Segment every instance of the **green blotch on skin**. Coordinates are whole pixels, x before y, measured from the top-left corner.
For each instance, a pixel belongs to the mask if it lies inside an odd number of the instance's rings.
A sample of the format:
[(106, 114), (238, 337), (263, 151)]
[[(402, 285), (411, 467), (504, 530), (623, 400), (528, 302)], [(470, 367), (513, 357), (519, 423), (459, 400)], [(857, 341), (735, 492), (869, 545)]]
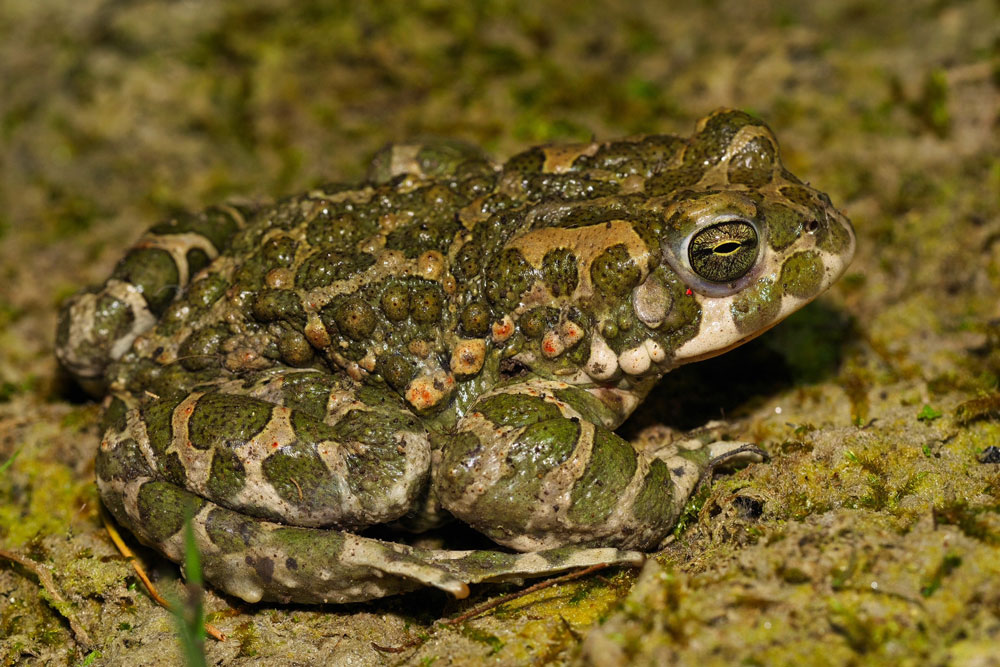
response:
[(173, 437), (172, 417), (175, 408), (184, 399), (184, 395), (175, 395), (162, 398), (146, 405), (141, 408), (142, 420), (145, 424), (151, 446), (155, 454), (162, 456), (170, 444)]
[(781, 293), (774, 281), (770, 279), (761, 279), (741, 292), (731, 304), (731, 314), (738, 330), (742, 333), (747, 333), (758, 331), (772, 323), (779, 314), (781, 305)]
[(408, 384), (415, 374), (415, 366), (401, 354), (397, 352), (395, 353), (387, 353), (378, 357), (377, 364), (377, 372), (386, 382), (389, 386), (397, 390), (403, 390)]
[(216, 367), (221, 364), (220, 350), (222, 345), (229, 336), (228, 327), (221, 325), (204, 327), (195, 331), (188, 336), (177, 350), (180, 363), (186, 370), (193, 371)]
[(295, 410), (301, 411), (319, 419), (325, 416), (330, 393), (336, 388), (336, 382), (331, 376), (325, 373), (309, 372), (291, 373), (284, 376), (281, 386), (282, 401), (285, 406)]
[[(660, 336), (659, 341), (666, 351), (670, 352), (678, 348), (697, 334), (701, 319), (701, 307), (699, 302), (689, 290), (684, 282), (680, 280), (674, 272), (662, 265), (656, 269), (653, 275), (658, 277), (661, 283), (669, 289), (672, 306), (658, 330)], [(637, 343), (628, 340), (627, 344), (633, 344)], [(628, 345), (623, 343), (622, 349)], [(614, 348), (620, 353), (620, 348)]]
[(188, 265), (188, 275), (192, 276), (209, 264), (211, 260), (208, 254), (201, 248), (192, 248), (186, 253), (185, 258)]
[[(102, 334), (98, 339), (110, 342), (116, 341), (131, 330), (134, 324), (135, 318), (133, 310), (127, 303), (107, 294), (99, 296), (95, 305), (94, 319), (91, 329)], [(69, 317), (63, 318), (69, 326)]]
[(542, 421), (529, 425), (510, 446), (506, 454), (504, 474), (476, 500), (474, 511), (478, 517), (489, 517), (487, 533), (506, 535), (516, 533), (526, 524), (537, 509), (539, 491), (546, 473), (566, 461), (572, 454), (578, 442), (580, 431), (579, 421), (561, 418)]
[(188, 436), (193, 447), (204, 450), (211, 449), (230, 449), (243, 444), (259, 433), (268, 424), (274, 404), (250, 397), (217, 393), (210, 393), (199, 398), (188, 423)]
[(452, 271), (456, 277), (461, 280), (469, 280), (478, 275), (481, 268), (482, 255), (480, 246), (474, 242), (464, 244), (455, 257), (452, 267)]
[(624, 244), (617, 244), (600, 253), (591, 264), (591, 279), (596, 289), (607, 297), (624, 297), (638, 284), (641, 278), (641, 271), (636, 261), (630, 255), (627, 248)]
[(124, 431), (127, 425), (127, 416), (128, 408), (124, 402), (119, 397), (113, 397), (108, 407), (103, 414), (101, 419), (100, 428), (102, 432), (110, 430), (117, 432)]
[[(315, 452), (316, 443), (325, 442), (341, 443), (346, 469), (344, 475), (349, 486), (365, 508), (381, 510), (389, 504), (387, 495), (396, 491), (406, 471), (408, 454), (400, 447), (403, 432), (418, 433), (423, 431), (414, 417), (405, 411), (384, 410), (350, 410), (335, 425), (330, 426), (305, 414), (293, 413), (290, 421), (298, 439), (265, 460), (265, 473), (282, 496), (292, 504), (318, 509), (338, 505), (340, 493), (336, 474), (330, 471)], [(354, 447), (349, 443), (364, 443), (364, 447)]]
[(236, 222), (229, 214), (219, 209), (209, 209), (204, 212), (183, 214), (175, 218), (155, 225), (148, 232), (152, 234), (165, 235), (195, 233), (207, 239), (217, 251), (222, 251), (227, 248), (234, 235), (239, 228)]
[(274, 547), (281, 553), (295, 560), (299, 568), (307, 568), (314, 564), (323, 564), (338, 563), (339, 556), (343, 548), (344, 537), (342, 532), (334, 530), (314, 530), (306, 528), (288, 527), (283, 527), (265, 534), (269, 545)]
[[(385, 249), (401, 250), (406, 257), (412, 259), (427, 251), (434, 250), (445, 253), (456, 233), (461, 227), (455, 215), (448, 215), (448, 211), (453, 211), (454, 203), (450, 204), (446, 201), (435, 204), (429, 204), (425, 202), (414, 202), (411, 209), (416, 217), (416, 221), (394, 229), (386, 239)], [(434, 187), (427, 189), (436, 192), (448, 192)], [(406, 208), (406, 203), (401, 201), (401, 207)]]
[(300, 439), (277, 450), (262, 462), (261, 467), (264, 476), (280, 497), (291, 505), (306, 510), (336, 507), (341, 504), (339, 485), (315, 450), (313, 437), (315, 433), (309, 432), (325, 425), (313, 423), (313, 429), (306, 429), (300, 418), (295, 430)]
[(620, 190), (618, 184), (612, 181), (604, 181), (581, 176), (571, 173), (558, 174), (550, 173), (536, 174), (527, 179), (526, 187), (536, 197), (542, 199), (551, 199), (556, 198), (566, 200), (592, 199), (614, 195)]
[(154, 481), (143, 484), (138, 493), (137, 503), (139, 515), (144, 518), (139, 530), (155, 542), (164, 542), (181, 530), (187, 517), (194, 517), (205, 505), (206, 501), (185, 490), (167, 482)]
[(388, 409), (396, 411), (403, 410), (407, 408), (398, 395), (387, 389), (378, 385), (372, 384), (363, 384), (355, 390), (356, 400), (373, 409), (379, 408)]
[(245, 471), (242, 462), (232, 450), (216, 449), (213, 454), (210, 472), (207, 484), (207, 491), (209, 496), (216, 501), (223, 501), (233, 498), (243, 489), (245, 481)]
[[(325, 245), (334, 250), (349, 252), (355, 249), (357, 242), (373, 233), (377, 223), (363, 205), (358, 206), (348, 202), (330, 203), (330, 204), (318, 210), (315, 217), (306, 225), (306, 241), (312, 246), (316, 247)], [(296, 209), (289, 209), (289, 228), (297, 223), (300, 216)], [(315, 207), (315, 200), (307, 200), (306, 207)]]
[(845, 250), (850, 243), (850, 233), (838, 220), (831, 218), (825, 224), (821, 221), (817, 236), (817, 247), (829, 253), (838, 254)]
[(637, 466), (636, 455), (630, 444), (612, 432), (600, 426), (595, 426), (594, 439), (590, 461), (584, 474), (573, 487), (571, 494), (571, 507), (567, 515), (570, 520), (581, 525), (594, 525), (606, 520), (620, 500)]
[(294, 323), (300, 327), (304, 326), (306, 319), (305, 313), (298, 295), (294, 291), (277, 289), (266, 289), (257, 293), (253, 303), (251, 311), (256, 320), (262, 322), (285, 321)]
[(329, 248), (325, 248), (316, 252), (308, 257), (297, 270), (295, 280), (296, 286), (301, 289), (310, 290), (329, 285), (336, 281), (345, 279), (371, 266), (375, 261), (373, 256), (367, 253), (347, 252)]
[(536, 147), (511, 157), (503, 166), (505, 172), (511, 172), (515, 171), (523, 174), (538, 173), (542, 171), (545, 161), (545, 156), (544, 151), (540, 148)]
[(313, 348), (305, 336), (297, 331), (283, 331), (277, 340), (278, 351), (282, 360), (291, 367), (301, 367), (309, 365), (314, 356), (314, 352)]
[(567, 460), (576, 447), (580, 432), (579, 421), (560, 418), (537, 422), (527, 427), (507, 453), (507, 463), (511, 468), (536, 479), (540, 473), (549, 471)]
[(463, 142), (455, 140), (435, 140), (426, 143), (420, 147), (417, 153), (417, 160), (422, 171), (426, 174), (437, 177), (451, 176), (457, 173), (460, 166), (468, 161), (479, 162), (488, 160), (479, 147)]
[(331, 429), (331, 435), (335, 440), (360, 442), (383, 447), (391, 444), (394, 449), (394, 444), (403, 432), (419, 432), (423, 430), (420, 424), (413, 415), (405, 411), (373, 410), (359, 410), (355, 409), (347, 412)]
[(466, 306), (461, 315), (461, 323), (463, 331), (468, 335), (477, 337), (482, 336), (488, 333), (491, 317), (490, 309), (485, 303), (479, 302), (472, 302)]
[(645, 185), (645, 192), (650, 196), (657, 196), (673, 194), (698, 182), (704, 173), (703, 169), (690, 166), (685, 168), (665, 170), (647, 179)]
[(399, 285), (391, 285), (384, 290), (380, 303), (381, 308), (386, 317), (391, 321), (396, 322), (404, 320), (408, 317), (410, 308), (410, 300), (409, 291), (405, 286)]
[(610, 428), (616, 426), (619, 419), (618, 415), (596, 396), (584, 390), (573, 388), (554, 390), (553, 395), (560, 400), (566, 403), (580, 414), (585, 419), (596, 424), (601, 424)]
[(824, 266), (819, 254), (813, 251), (807, 251), (794, 254), (783, 263), (780, 278), (780, 284), (784, 293), (801, 298), (810, 298), (820, 291), (824, 274)]
[(136, 441), (131, 438), (127, 438), (118, 442), (114, 449), (99, 448), (96, 459), (96, 471), (99, 478), (106, 480), (128, 480), (137, 479), (143, 476), (149, 476), (150, 469)]
[(512, 554), (496, 551), (476, 550), (461, 558), (450, 561), (448, 565), (455, 565), (462, 572), (474, 575), (488, 574), (508, 569), (522, 556), (518, 554)]
[[(362, 299), (355, 297), (348, 297), (339, 301), (332, 309), (332, 318), (339, 331), (345, 335), (355, 340), (366, 340), (374, 331), (378, 323), (377, 317), (374, 308)], [(330, 308), (323, 308), (324, 315)]]
[(543, 420), (561, 418), (561, 413), (556, 405), (541, 398), (522, 394), (511, 394), (503, 393), (490, 396), (480, 402), (475, 409), (480, 412), (489, 420), (497, 425), (515, 428), (526, 426)]
[(201, 308), (207, 308), (223, 296), (229, 285), (225, 278), (217, 273), (213, 273), (199, 279), (191, 284), (185, 295), (185, 299), (188, 304), (194, 307)]
[(655, 171), (673, 159), (686, 145), (684, 140), (678, 137), (667, 135), (652, 135), (646, 137), (640, 142), (632, 144), (631, 149), (637, 158), (641, 159), (648, 171)]
[(413, 287), (410, 297), (411, 311), (410, 315), (413, 321), (422, 324), (434, 324), (440, 320), (444, 303), (444, 296), (441, 287), (436, 284), (426, 284)]
[(173, 299), (179, 286), (179, 271), (170, 253), (160, 248), (138, 248), (131, 251), (118, 263), (111, 277), (132, 283), (143, 295), (151, 311), (156, 315), (160, 315)]
[(654, 521), (661, 522), (665, 525), (669, 523), (666, 519), (675, 513), (673, 490), (673, 482), (669, 468), (662, 460), (656, 459), (651, 463), (642, 487), (633, 505), (633, 514), (640, 523), (646, 523)]
[(174, 397), (179, 401), (197, 385), (205, 383), (211, 383), (218, 380), (218, 367), (211, 367), (195, 371), (188, 370), (180, 363), (169, 364), (165, 366), (161, 366), (148, 359), (136, 359), (133, 367), (134, 373), (129, 379), (126, 389), (133, 393), (144, 394), (158, 396), (162, 399)]
[(788, 247), (800, 236), (802, 229), (802, 216), (790, 208), (780, 204), (768, 205), (765, 211), (765, 218), (768, 228), (769, 243), (774, 250), (779, 251)]
[(479, 474), (466, 463), (474, 460), (483, 447), (477, 436), (471, 432), (463, 431), (449, 438), (443, 450), (440, 472), (434, 480), (437, 493), (443, 503), (447, 503), (449, 498), (460, 498), (466, 488), (477, 481)]
[(706, 121), (703, 127), (692, 140), (684, 156), (684, 164), (699, 167), (715, 165), (724, 157), (729, 146), (736, 134), (745, 126), (761, 126), (762, 122), (753, 118), (744, 112), (735, 110), (727, 110), (712, 114)]
[(600, 147), (592, 156), (584, 154), (575, 159), (573, 164), (575, 171), (590, 168), (611, 171), (623, 176), (642, 173), (645, 167), (641, 155), (633, 143), (624, 141), (617, 141)]
[(512, 310), (519, 304), (521, 296), (532, 284), (535, 279), (535, 271), (525, 259), (519, 249), (505, 249), (491, 265), (488, 270), (486, 293), (491, 302), (506, 311)]
[(186, 486), (187, 478), (187, 473), (178, 453), (174, 452), (170, 452), (166, 456), (160, 457), (157, 461), (157, 468), (161, 475), (167, 479), (171, 483), (181, 486)]
[(567, 248), (555, 248), (547, 252), (543, 257), (541, 270), (543, 279), (551, 292), (555, 297), (568, 296), (576, 289), (578, 282), (578, 262), (574, 253)]
[(730, 158), (728, 175), (730, 182), (756, 188), (767, 184), (772, 177), (776, 155), (776, 148), (770, 140), (764, 137), (757, 137), (747, 142), (735, 153)]
[[(340, 442), (365, 444), (358, 454), (349, 454), (346, 458), (347, 482), (364, 507), (379, 511), (398, 502), (388, 497), (397, 490), (407, 471), (409, 451), (403, 449), (406, 442), (402, 439), (403, 433), (420, 433), (424, 430), (412, 415), (406, 411), (372, 410), (350, 410), (331, 429), (332, 436)], [(415, 489), (407, 489), (407, 495), (415, 493)], [(419, 480), (414, 480), (414, 484), (420, 485)]]
[(550, 307), (536, 307), (523, 314), (517, 323), (527, 338), (540, 338), (544, 332), (558, 320), (558, 311)]
[(244, 551), (258, 540), (260, 533), (257, 522), (235, 512), (219, 507), (215, 507), (210, 510), (205, 518), (204, 527), (212, 543), (225, 553), (239, 553)]
[(790, 201), (801, 206), (811, 209), (815, 208), (816, 201), (811, 190), (807, 187), (803, 185), (790, 185), (779, 188), (781, 195)]
[(256, 289), (262, 287), (267, 273), (274, 268), (286, 268), (292, 265), (298, 243), (289, 237), (275, 237), (263, 242), (258, 250), (249, 256), (236, 272), (234, 276), (234, 282), (244, 288)]

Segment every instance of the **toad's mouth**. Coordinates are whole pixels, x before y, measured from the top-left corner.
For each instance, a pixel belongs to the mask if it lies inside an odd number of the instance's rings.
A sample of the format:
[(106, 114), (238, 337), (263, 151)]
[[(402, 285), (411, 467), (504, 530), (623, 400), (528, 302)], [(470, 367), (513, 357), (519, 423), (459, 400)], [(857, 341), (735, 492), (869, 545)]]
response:
[(684, 365), (713, 358), (724, 354), (758, 337), (771, 329), (781, 323), (781, 318), (760, 329), (750, 333), (726, 346), (721, 347), (709, 350), (690, 356), (684, 357), (677, 365)]

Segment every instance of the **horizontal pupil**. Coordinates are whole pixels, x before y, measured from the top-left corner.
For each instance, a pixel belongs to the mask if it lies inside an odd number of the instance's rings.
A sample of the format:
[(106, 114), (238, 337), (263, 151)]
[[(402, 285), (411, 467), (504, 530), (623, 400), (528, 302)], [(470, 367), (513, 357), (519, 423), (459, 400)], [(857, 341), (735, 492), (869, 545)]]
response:
[(741, 243), (733, 241), (728, 241), (717, 246), (712, 250), (717, 254), (731, 254), (739, 250), (742, 245)]

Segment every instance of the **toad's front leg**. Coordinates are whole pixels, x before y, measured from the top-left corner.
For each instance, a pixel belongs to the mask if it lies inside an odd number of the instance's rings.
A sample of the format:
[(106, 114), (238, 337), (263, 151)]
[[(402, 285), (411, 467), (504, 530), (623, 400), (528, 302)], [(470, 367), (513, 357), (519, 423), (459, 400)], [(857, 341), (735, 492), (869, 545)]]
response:
[(643, 550), (654, 550), (668, 534), (701, 477), (720, 460), (762, 460), (761, 450), (743, 443), (686, 441), (680, 446), (649, 447), (628, 442), (600, 423), (602, 415), (588, 392), (564, 384), (538, 380), (508, 387), (481, 398), (459, 424), (457, 436), (446, 445), (435, 481), (436, 493), (445, 508), (497, 542), (525, 552), (572, 544), (610, 546)]

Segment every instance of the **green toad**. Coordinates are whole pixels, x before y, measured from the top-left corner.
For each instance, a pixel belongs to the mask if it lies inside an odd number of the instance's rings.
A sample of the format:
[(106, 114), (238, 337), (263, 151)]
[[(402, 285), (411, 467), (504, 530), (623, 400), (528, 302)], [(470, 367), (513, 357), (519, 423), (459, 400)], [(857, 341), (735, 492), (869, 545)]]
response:
[[(701, 120), (693, 137), (653, 136), (602, 143), (531, 148), (499, 166), (468, 145), (445, 142), (393, 145), (376, 156), (366, 184), (326, 186), (264, 206), (222, 206), (157, 224), (131, 249), (102, 286), (74, 296), (62, 310), (57, 339), (59, 360), (93, 394), (110, 396), (96, 469), (102, 498), (119, 522), (174, 561), (182, 560), (184, 515), (191, 515), (206, 576), (215, 586), (246, 601), (345, 602), (369, 599), (429, 585), (464, 597), (468, 583), (546, 574), (597, 563), (637, 563), (667, 537), (692, 489), (711, 464), (728, 459), (759, 459), (760, 451), (747, 444), (699, 439), (625, 441), (614, 432), (664, 373), (679, 365), (719, 354), (758, 335), (821, 293), (843, 272), (854, 252), (854, 230), (826, 197), (783, 168), (775, 139), (766, 125), (739, 111), (721, 110)], [(362, 531), (379, 523), (420, 532), (455, 517), (510, 550), (460, 552), (420, 548), (363, 536)]]

